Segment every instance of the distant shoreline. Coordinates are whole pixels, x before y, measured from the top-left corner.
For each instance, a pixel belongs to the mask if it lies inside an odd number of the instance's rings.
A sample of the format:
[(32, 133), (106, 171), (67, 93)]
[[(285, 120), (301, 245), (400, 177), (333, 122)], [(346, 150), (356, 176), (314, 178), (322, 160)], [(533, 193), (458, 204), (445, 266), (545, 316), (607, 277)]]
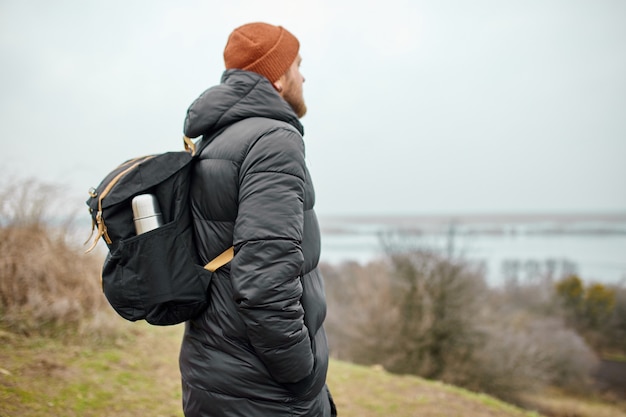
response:
[(448, 214), (385, 215), (362, 214), (350, 215), (320, 215), (319, 220), (323, 232), (333, 234), (355, 233), (360, 234), (376, 233), (388, 231), (395, 231), (423, 233), (437, 233), (448, 232), (453, 229), (456, 233), (517, 234), (626, 234), (626, 212), (620, 213), (597, 213), (532, 213), (460, 214), (456, 215)]
[(320, 216), (324, 261), (330, 263), (337, 263), (349, 260), (364, 263), (385, 255), (384, 244), (390, 244), (411, 249), (417, 247), (446, 251), (452, 246), (468, 260), (484, 266), (487, 281), (494, 285), (502, 284), (502, 269), (515, 264), (521, 277), (534, 276), (538, 271), (544, 273), (557, 265), (564, 271), (574, 270), (586, 279), (599, 282), (618, 283), (626, 282), (626, 213), (608, 213), (558, 214), (550, 213), (546, 214), (519, 214), (419, 215), (388, 215)]
[(341, 221), (351, 223), (382, 223), (386, 224), (421, 223), (440, 223), (444, 224), (457, 223), (526, 223), (549, 222), (577, 223), (584, 222), (605, 222), (626, 223), (626, 212), (600, 212), (578, 213), (513, 213), (441, 214), (355, 214), (319, 215), (321, 221)]

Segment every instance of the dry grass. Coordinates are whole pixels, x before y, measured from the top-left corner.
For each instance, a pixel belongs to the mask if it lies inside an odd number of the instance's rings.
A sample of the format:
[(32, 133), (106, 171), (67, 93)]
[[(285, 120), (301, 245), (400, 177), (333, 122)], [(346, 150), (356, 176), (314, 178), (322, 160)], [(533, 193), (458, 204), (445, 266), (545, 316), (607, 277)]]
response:
[(581, 398), (576, 398), (566, 394), (555, 388), (551, 388), (539, 395), (528, 395), (525, 402), (532, 407), (542, 411), (545, 416), (554, 417), (626, 417), (626, 403), (622, 400), (601, 398), (597, 397)]
[(0, 229), (0, 308), (1, 314), (0, 321), (3, 326), (14, 332), (46, 334), (60, 330), (82, 332), (90, 319), (96, 319), (107, 306), (106, 301), (102, 293), (99, 276), (100, 264), (95, 256), (83, 256), (66, 242), (63, 236), (50, 234), (49, 230), (33, 226), (9, 226)]
[(390, 374), (377, 366), (367, 367), (336, 361), (331, 361), (328, 384), (335, 398), (341, 417), (379, 417), (383, 416), (406, 417), (497, 417), (525, 417), (541, 416), (537, 413), (523, 410), (489, 396), (477, 394), (439, 382), (430, 381), (414, 376), (402, 376)]
[[(30, 181), (22, 181), (0, 188), (0, 326), (14, 333), (27, 334), (54, 334), (58, 332), (81, 335), (92, 334), (93, 328), (105, 333), (109, 330), (105, 324), (109, 309), (100, 284), (100, 267), (102, 263), (102, 255), (84, 255), (80, 245), (70, 235), (72, 215), (59, 207), (67, 206), (62, 193), (55, 187)], [(84, 225), (84, 232), (87, 236), (88, 225)]]

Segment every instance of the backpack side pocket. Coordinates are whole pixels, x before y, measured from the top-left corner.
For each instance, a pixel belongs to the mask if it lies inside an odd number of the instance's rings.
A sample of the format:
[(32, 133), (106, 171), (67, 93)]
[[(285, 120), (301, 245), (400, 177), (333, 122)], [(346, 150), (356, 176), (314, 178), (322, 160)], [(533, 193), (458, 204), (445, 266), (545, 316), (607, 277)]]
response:
[(193, 240), (191, 227), (183, 222), (172, 222), (149, 232), (120, 241), (118, 246), (105, 261), (102, 276), (104, 293), (112, 307), (125, 319), (133, 321), (144, 319), (154, 325), (172, 325), (194, 318), (208, 306), (208, 290), (213, 274), (196, 263), (194, 248), (188, 246)]

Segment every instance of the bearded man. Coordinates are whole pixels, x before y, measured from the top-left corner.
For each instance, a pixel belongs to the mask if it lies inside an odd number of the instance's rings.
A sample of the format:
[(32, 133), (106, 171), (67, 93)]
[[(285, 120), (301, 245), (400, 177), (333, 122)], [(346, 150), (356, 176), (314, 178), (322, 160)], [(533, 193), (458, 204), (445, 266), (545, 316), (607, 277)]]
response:
[(208, 142), (200, 154), (192, 175), (191, 203), (197, 244), (202, 261), (206, 263), (230, 246), (234, 246), (233, 260), (214, 274), (210, 288), (210, 307), (198, 317), (186, 323), (180, 355), (184, 412), (187, 417), (237, 417), (292, 416), (329, 417), (337, 413), (326, 384), (328, 349), (323, 325), (326, 309), (323, 279), (317, 267), (320, 254), (320, 233), (314, 209), (315, 193), (306, 164), (302, 125), (299, 120), (306, 112), (302, 88), (305, 80), (300, 71), (299, 40), (283, 27), (262, 23), (250, 23), (237, 28), (230, 35), (224, 51), (225, 70), (220, 84), (205, 91), (189, 107), (184, 125), (184, 135)]

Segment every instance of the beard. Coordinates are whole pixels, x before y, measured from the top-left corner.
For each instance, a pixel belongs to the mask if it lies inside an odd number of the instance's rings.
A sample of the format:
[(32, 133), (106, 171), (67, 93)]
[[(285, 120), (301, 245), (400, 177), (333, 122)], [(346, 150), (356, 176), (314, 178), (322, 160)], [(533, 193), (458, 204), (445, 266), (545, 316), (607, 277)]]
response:
[(296, 114), (298, 118), (302, 118), (307, 112), (307, 108), (304, 100), (301, 85), (299, 89), (292, 80), (288, 80), (287, 84), (284, 89), (282, 96), (283, 98), (290, 106)]

